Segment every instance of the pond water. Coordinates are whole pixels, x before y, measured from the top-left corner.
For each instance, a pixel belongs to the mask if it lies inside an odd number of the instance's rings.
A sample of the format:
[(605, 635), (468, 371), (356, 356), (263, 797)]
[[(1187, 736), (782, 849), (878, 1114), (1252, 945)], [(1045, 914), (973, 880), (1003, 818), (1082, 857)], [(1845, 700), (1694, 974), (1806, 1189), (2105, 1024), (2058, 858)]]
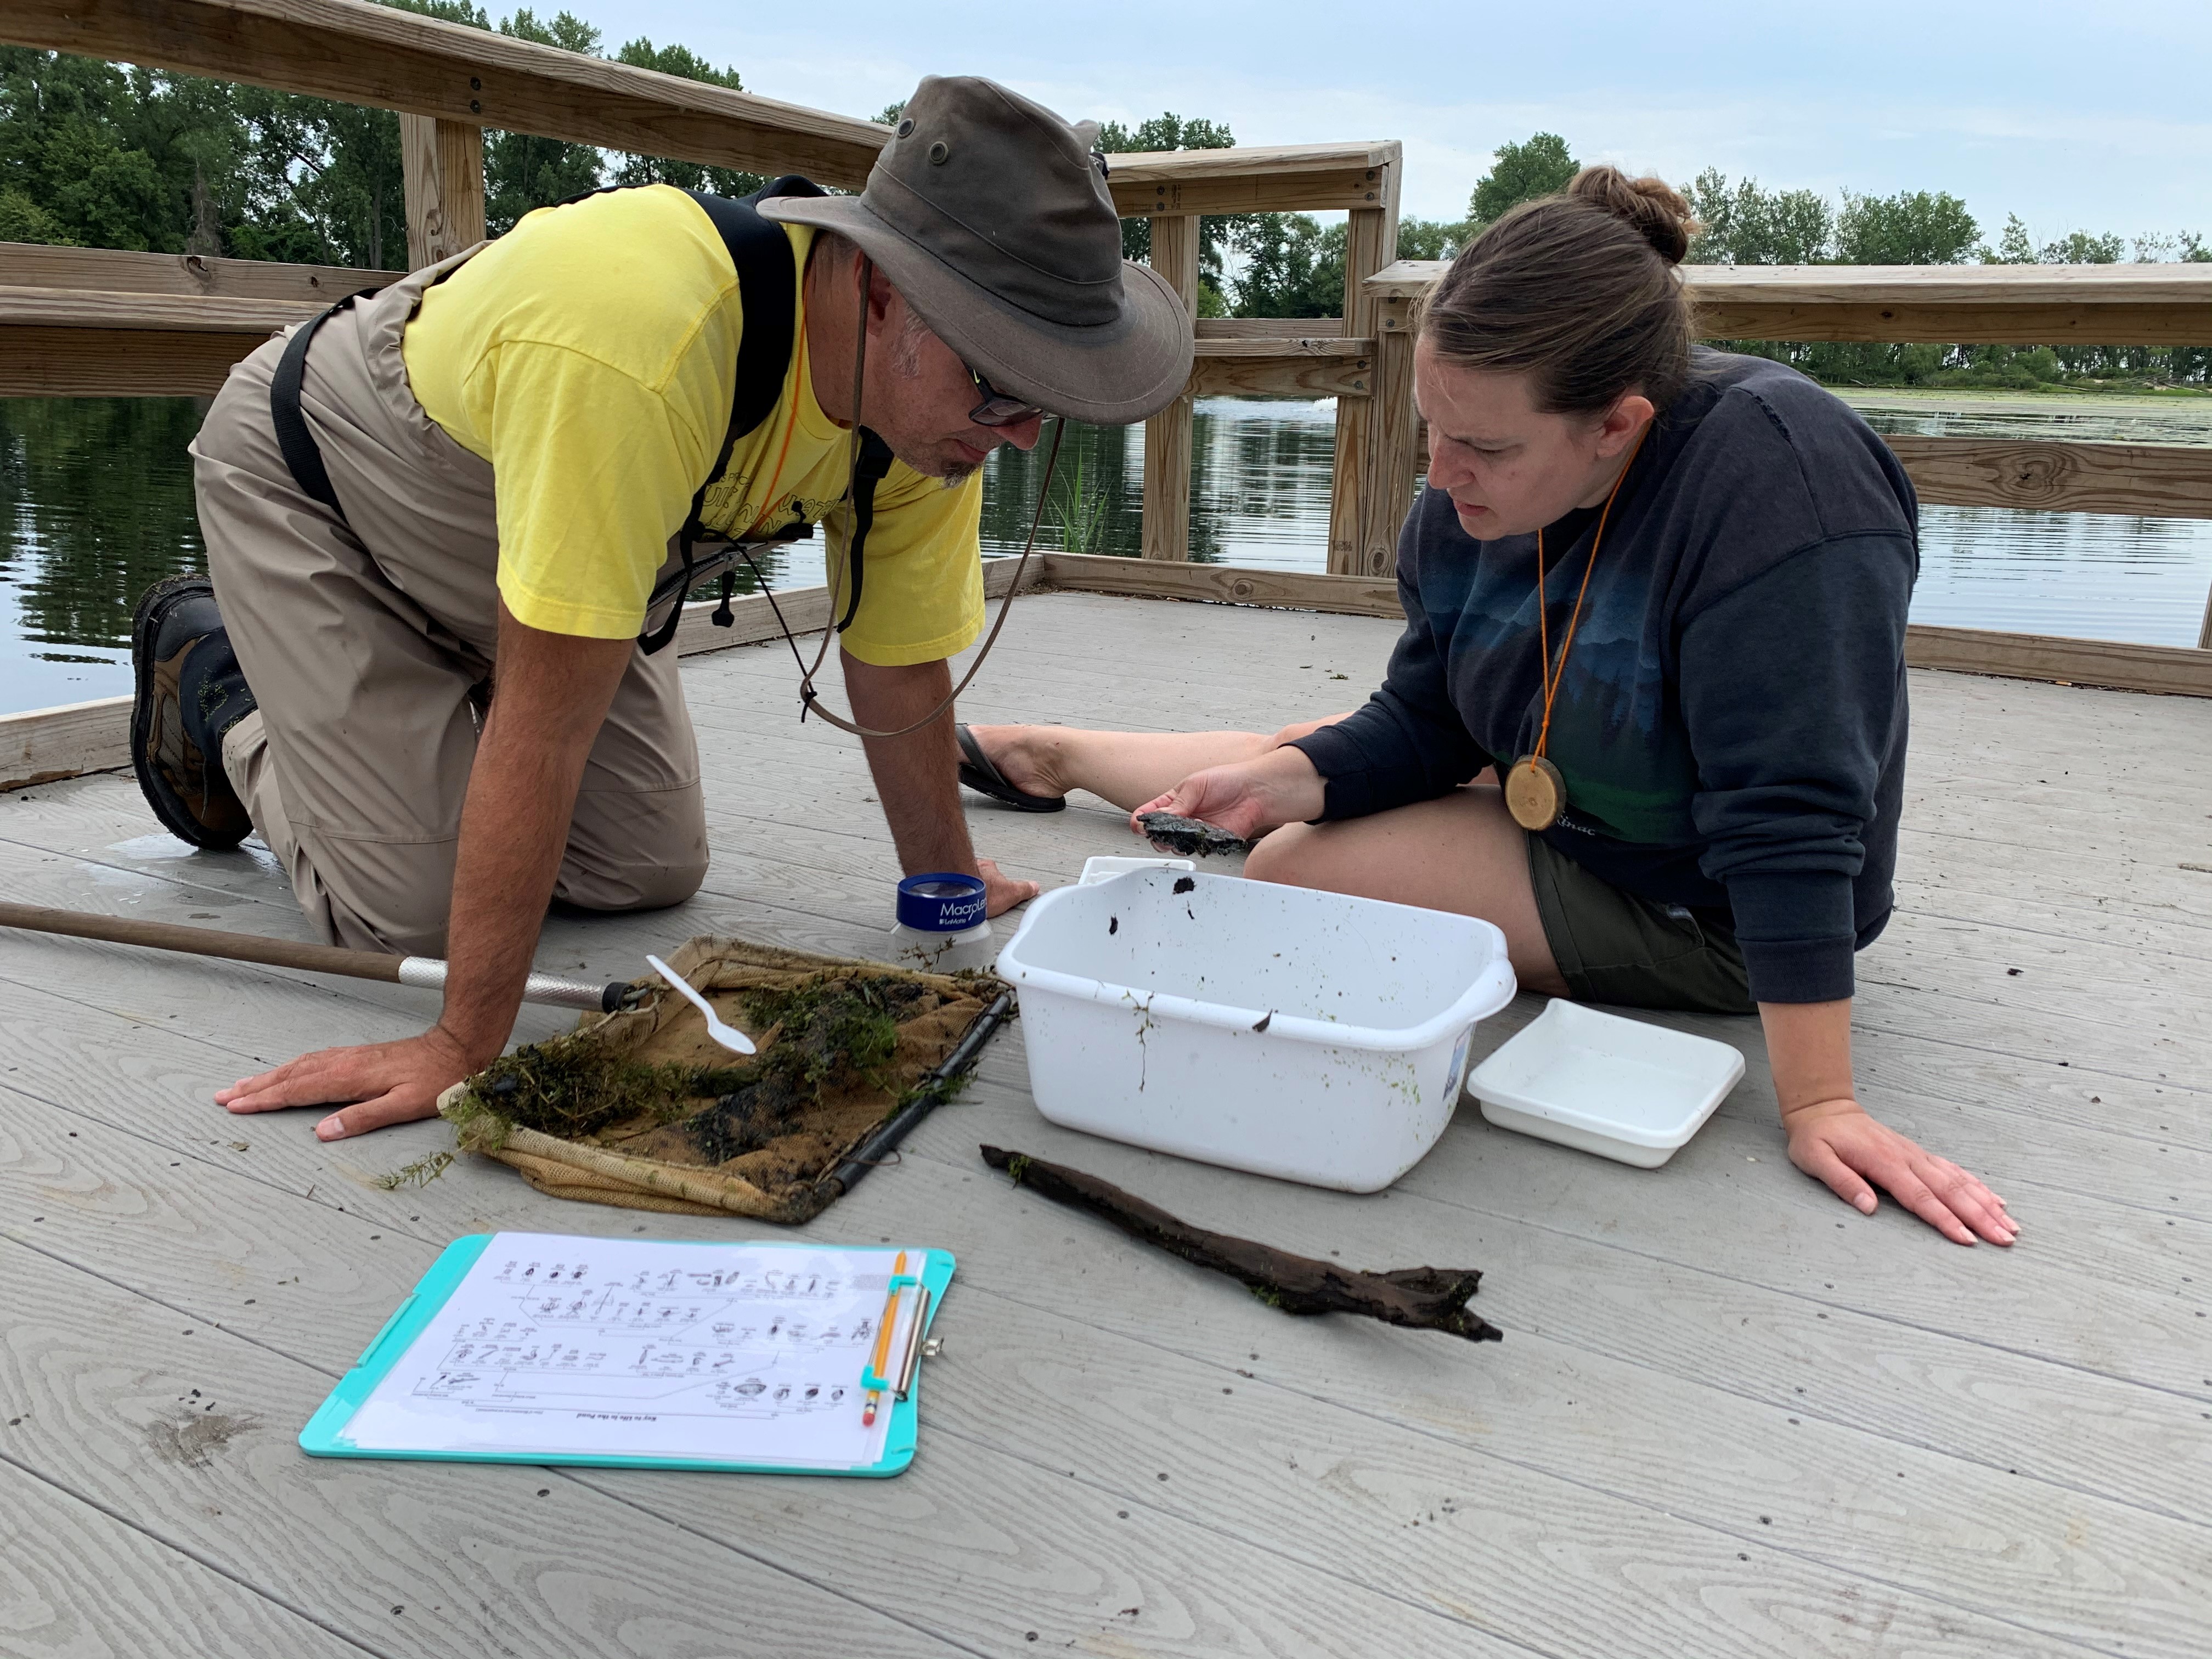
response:
[[(0, 714), (129, 692), (128, 623), (134, 597), (154, 579), (202, 562), (185, 448), (204, 408), (195, 399), (0, 399)], [(2212, 521), (1929, 507), (1923, 509), (1923, 568), (1912, 609), (1916, 622), (2193, 646), (2212, 586)], [(1313, 572), (1324, 569), (1334, 414), (1331, 403), (1261, 403), (1218, 398), (1198, 404), (1194, 434), (1192, 553), (1198, 561)], [(1887, 392), (1850, 396), (1879, 431), (1940, 435), (2013, 435), (2212, 446), (2212, 400), (1987, 396), (1946, 398)], [(1135, 556), (1141, 544), (1142, 438), (1136, 429), (1070, 428), (1039, 539), (1041, 547)], [(987, 555), (1018, 553), (1043, 473), (1042, 455), (1001, 452), (988, 466), (982, 538)], [(766, 567), (775, 585), (804, 586), (823, 580), (818, 542), (777, 552)]]

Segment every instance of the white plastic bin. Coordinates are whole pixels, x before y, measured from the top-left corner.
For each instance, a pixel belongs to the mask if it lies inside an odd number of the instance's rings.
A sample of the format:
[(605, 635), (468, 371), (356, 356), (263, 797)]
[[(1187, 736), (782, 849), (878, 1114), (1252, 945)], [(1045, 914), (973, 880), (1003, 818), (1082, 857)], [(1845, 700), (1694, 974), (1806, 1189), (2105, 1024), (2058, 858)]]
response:
[(1468, 1084), (1489, 1122), (1643, 1168), (1659, 1168), (1695, 1134), (1744, 1074), (1742, 1054), (1727, 1043), (1553, 1000), (1540, 1017), (1477, 1066)]
[(1516, 990), (1502, 933), (1478, 919), (1218, 875), (1139, 870), (1100, 885), (1061, 888), (1033, 902), (996, 969), (1018, 988), (1032, 1090), (1041, 1112), (1053, 1122), (1132, 1144), (1288, 1180), (1358, 1193), (1381, 1190), (1419, 1161), (1443, 1131), (1458, 1098), (1474, 1024), (1504, 1006)]

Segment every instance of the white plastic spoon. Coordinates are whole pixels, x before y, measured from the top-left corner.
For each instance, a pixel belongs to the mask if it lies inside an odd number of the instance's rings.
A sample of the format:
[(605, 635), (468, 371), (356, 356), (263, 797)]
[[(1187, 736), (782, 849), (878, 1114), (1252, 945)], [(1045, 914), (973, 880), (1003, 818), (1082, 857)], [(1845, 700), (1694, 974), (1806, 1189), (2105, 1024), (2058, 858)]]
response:
[(705, 1019), (708, 1036), (716, 1042), (738, 1054), (750, 1055), (757, 1052), (755, 1045), (744, 1032), (721, 1021), (707, 999), (655, 956), (649, 954), (644, 958), (658, 974), (700, 1011)]

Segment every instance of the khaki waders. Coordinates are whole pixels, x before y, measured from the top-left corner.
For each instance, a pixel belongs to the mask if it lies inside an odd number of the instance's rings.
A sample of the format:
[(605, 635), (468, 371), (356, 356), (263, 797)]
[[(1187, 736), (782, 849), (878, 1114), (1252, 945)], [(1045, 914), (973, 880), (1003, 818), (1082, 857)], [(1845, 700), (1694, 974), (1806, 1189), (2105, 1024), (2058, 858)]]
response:
[[(255, 826), (290, 877), (301, 908), (325, 938), (355, 948), (443, 956), (459, 824), (496, 638), (498, 540), (492, 468), (435, 426), (410, 392), (401, 338), (424, 289), (471, 255), (464, 252), (326, 319), (307, 353), (301, 404), (345, 515), (341, 518), (301, 490), (288, 469), (270, 418), (270, 385), (286, 339), (272, 339), (234, 368), (192, 445), (198, 510), (212, 580), (234, 649), (259, 707), (230, 729), (222, 744), (224, 769)], [(696, 891), (708, 861), (696, 747), (672, 650), (633, 653), (583, 773), (554, 896), (584, 908), (614, 911), (672, 905)]]

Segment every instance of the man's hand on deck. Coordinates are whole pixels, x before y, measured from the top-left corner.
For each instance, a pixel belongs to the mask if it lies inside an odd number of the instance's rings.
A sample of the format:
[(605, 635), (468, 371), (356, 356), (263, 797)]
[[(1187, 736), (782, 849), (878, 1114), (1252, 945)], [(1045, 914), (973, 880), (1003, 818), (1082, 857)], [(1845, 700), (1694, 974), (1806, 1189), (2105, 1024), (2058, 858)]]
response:
[(437, 1094), (499, 1055), (510, 1035), (560, 865), (583, 770), (615, 692), (635, 650), (634, 641), (552, 634), (523, 625), (501, 602), (493, 695), (471, 769), (461, 818), (449, 915), (447, 989), (439, 1023), (418, 1038), (314, 1052), (216, 1095), (217, 1103), (235, 1113), (325, 1103), (344, 1107), (319, 1121), (316, 1133), (325, 1141), (434, 1114)]
[(1972, 1245), (1978, 1237), (1993, 1244), (2009, 1245), (2019, 1230), (2002, 1203), (1979, 1179), (1948, 1160), (1927, 1152), (1911, 1139), (1873, 1119), (1854, 1098), (1812, 1102), (1783, 1113), (1790, 1159), (1799, 1170), (1819, 1179), (1864, 1214), (1876, 1209), (1875, 1185), (1889, 1192), (1897, 1201), (1956, 1243)]
[[(945, 871), (979, 876), (986, 884), (986, 915), (994, 917), (1037, 896), (1038, 884), (1004, 875), (992, 860), (975, 858), (961, 804), (957, 775), (960, 758), (953, 732), (954, 712), (948, 707), (935, 721), (899, 738), (862, 740), (873, 781), (904, 872), (912, 874)], [(856, 723), (884, 731), (897, 731), (922, 717), (950, 695), (950, 664), (941, 660), (899, 666), (872, 665), (846, 652), (841, 659)]]
[(215, 1101), (234, 1113), (243, 1114), (301, 1106), (348, 1103), (316, 1124), (317, 1137), (328, 1142), (402, 1122), (435, 1115), (438, 1095), (483, 1065), (498, 1052), (473, 1057), (441, 1025), (419, 1036), (371, 1045), (330, 1048), (312, 1053), (217, 1092)]

